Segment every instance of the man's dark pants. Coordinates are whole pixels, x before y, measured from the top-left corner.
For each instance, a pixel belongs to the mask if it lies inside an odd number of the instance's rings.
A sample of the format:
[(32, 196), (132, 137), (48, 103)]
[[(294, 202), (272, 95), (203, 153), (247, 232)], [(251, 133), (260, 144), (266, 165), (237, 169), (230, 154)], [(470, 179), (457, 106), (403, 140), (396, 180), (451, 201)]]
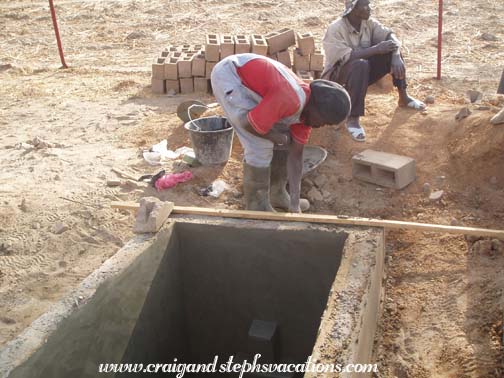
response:
[[(352, 105), (350, 116), (355, 117), (363, 116), (365, 112), (365, 99), (368, 86), (379, 80), (391, 71), (391, 64), (392, 54), (384, 54), (382, 55), (374, 55), (367, 59), (362, 59), (354, 60), (345, 64), (340, 70), (337, 76), (333, 73), (330, 78), (333, 81), (337, 82), (345, 87), (350, 96)], [(406, 88), (407, 84), (405, 79), (399, 79), (393, 78), (393, 83), (396, 88)]]

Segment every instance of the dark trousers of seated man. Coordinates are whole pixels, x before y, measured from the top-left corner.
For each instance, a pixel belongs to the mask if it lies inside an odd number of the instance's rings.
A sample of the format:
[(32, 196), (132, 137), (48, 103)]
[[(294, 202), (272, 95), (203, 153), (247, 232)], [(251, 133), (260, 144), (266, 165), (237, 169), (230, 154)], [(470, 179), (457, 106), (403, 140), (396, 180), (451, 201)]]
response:
[[(329, 79), (338, 83), (345, 87), (350, 96), (352, 105), (350, 117), (357, 117), (364, 116), (365, 112), (365, 99), (368, 86), (376, 82), (391, 72), (391, 64), (392, 54), (375, 55), (365, 59), (354, 60), (345, 64), (340, 70), (337, 76), (333, 73)], [(407, 87), (406, 80), (393, 78), (393, 85), (399, 89), (404, 89)]]

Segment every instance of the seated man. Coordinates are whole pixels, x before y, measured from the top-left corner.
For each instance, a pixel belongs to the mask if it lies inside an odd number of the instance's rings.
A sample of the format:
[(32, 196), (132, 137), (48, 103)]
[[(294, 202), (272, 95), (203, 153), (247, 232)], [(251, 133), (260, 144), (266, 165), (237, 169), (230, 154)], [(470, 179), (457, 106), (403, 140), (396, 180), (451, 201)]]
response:
[(407, 95), (406, 86), (405, 66), (400, 51), (400, 43), (392, 31), (370, 17), (371, 12), (369, 0), (346, 0), (346, 9), (340, 18), (329, 25), (323, 40), (326, 61), (322, 78), (340, 83), (347, 89), (351, 98), (352, 108), (350, 116), (347, 122), (347, 128), (354, 140), (359, 141), (365, 141), (365, 132), (359, 121), (359, 117), (364, 115), (365, 103), (365, 98), (368, 86), (374, 83), (387, 74), (392, 73), (394, 86), (398, 88), (399, 98), (399, 106), (406, 106), (418, 110), (425, 110), (425, 104)]
[[(255, 54), (241, 54), (230, 56), (219, 62), (213, 69), (211, 76), (211, 84), (216, 98), (222, 107), (228, 120), (233, 127), (244, 149), (244, 165), (243, 181), (245, 202), (247, 210), (274, 211), (271, 205), (294, 212), (299, 212), (309, 209), (309, 204), (307, 200), (300, 199), (303, 149), (308, 140), (312, 127), (320, 127), (324, 125), (335, 125), (345, 120), (350, 111), (350, 99), (347, 92), (338, 84), (324, 80), (316, 80), (309, 84), (305, 83), (286, 67), (277, 61)], [(285, 189), (288, 181), (289, 192)]]

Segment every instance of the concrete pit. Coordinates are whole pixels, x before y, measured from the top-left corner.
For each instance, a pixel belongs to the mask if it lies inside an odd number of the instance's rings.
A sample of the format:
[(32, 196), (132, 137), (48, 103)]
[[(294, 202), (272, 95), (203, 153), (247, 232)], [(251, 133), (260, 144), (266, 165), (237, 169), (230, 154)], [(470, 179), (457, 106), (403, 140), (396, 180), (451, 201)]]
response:
[[(171, 364), (176, 362), (210, 364), (218, 355), (218, 364), (226, 363), (232, 355), (235, 362), (252, 359), (255, 353), (261, 353), (260, 363), (270, 362), (303, 364), (311, 354), (313, 363), (369, 363), (372, 358), (372, 344), (379, 312), (383, 266), (383, 232), (379, 229), (348, 228), (304, 223), (290, 223), (182, 216), (173, 216), (155, 236), (137, 236), (84, 281), (74, 292), (37, 320), (17, 338), (0, 350), (0, 377), (97, 377), (99, 363), (148, 363)], [(306, 373), (306, 377), (338, 376), (332, 373)], [(221, 376), (201, 373), (186, 376)]]

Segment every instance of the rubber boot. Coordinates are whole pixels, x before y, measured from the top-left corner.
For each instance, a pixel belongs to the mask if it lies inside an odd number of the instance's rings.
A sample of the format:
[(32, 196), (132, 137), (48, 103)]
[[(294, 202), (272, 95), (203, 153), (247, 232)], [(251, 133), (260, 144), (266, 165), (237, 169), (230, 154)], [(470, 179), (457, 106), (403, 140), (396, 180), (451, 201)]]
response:
[(247, 210), (276, 212), (270, 204), (270, 167), (263, 168), (251, 166), (244, 162), (243, 181), (245, 204)]
[[(286, 188), (288, 180), (287, 169), (287, 165), (288, 151), (284, 150), (274, 150), (273, 157), (271, 164), (271, 190), (270, 197), (272, 206), (286, 210), (289, 210), (290, 202), (290, 196)], [(310, 204), (308, 200), (300, 197), (300, 207), (302, 212), (306, 211), (310, 208)]]

